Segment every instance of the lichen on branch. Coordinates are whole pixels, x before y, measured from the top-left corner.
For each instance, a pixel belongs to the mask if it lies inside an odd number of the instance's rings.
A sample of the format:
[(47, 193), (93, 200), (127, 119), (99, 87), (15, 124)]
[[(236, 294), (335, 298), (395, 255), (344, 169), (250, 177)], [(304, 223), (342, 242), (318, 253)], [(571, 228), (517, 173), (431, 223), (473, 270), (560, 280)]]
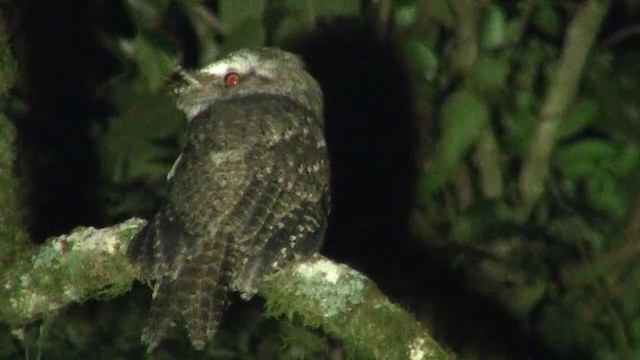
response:
[[(344, 343), (347, 350), (363, 359), (453, 359), (452, 355), (443, 350), (431, 337), (427, 329), (411, 315), (390, 302), (368, 278), (352, 269), (317, 255), (310, 259), (296, 263), (280, 271), (266, 282), (259, 292), (267, 301), (269, 314), (276, 316), (297, 317), (309, 326), (321, 328)], [(94, 298), (109, 298), (128, 292), (134, 280), (147, 280), (141, 267), (131, 264), (125, 253), (130, 240), (145, 226), (145, 221), (134, 218), (104, 229), (78, 228), (69, 234), (52, 238), (26, 256), (15, 260), (0, 277), (0, 319), (14, 326), (25, 324), (44, 316), (53, 315), (62, 308), (72, 303)]]
[(49, 239), (45, 244), (33, 249), (32, 253), (15, 259), (0, 278), (0, 319), (15, 326), (32, 321), (42, 316), (52, 314), (73, 302), (80, 302), (92, 298), (108, 298), (127, 292), (134, 280), (142, 276), (139, 268), (130, 264), (126, 257), (126, 249), (129, 241), (145, 224), (145, 220), (131, 219), (113, 227), (101, 229), (90, 228), (79, 228), (68, 234)]

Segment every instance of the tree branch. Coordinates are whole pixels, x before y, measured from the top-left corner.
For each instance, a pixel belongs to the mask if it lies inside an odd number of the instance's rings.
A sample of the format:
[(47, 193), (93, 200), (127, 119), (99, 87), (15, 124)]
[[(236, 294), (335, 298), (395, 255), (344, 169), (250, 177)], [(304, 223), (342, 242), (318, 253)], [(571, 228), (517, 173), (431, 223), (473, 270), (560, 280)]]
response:
[(53, 238), (17, 259), (6, 267), (7, 271), (0, 277), (0, 319), (15, 326), (27, 323), (43, 316), (55, 314), (57, 310), (74, 302), (80, 302), (92, 298), (109, 298), (123, 293), (129, 290), (134, 280), (144, 278), (140, 268), (131, 265), (126, 257), (126, 250), (129, 242), (133, 237), (145, 224), (144, 220), (132, 219), (115, 226), (103, 229), (87, 228), (78, 228), (71, 233)]
[(562, 53), (551, 77), (551, 82), (546, 93), (539, 117), (540, 121), (535, 130), (527, 159), (525, 161), (521, 170), (519, 182), (519, 190), (524, 204), (524, 208), (528, 210), (543, 192), (549, 166), (549, 160), (556, 141), (556, 130), (561, 120), (565, 117), (567, 110), (572, 103), (575, 97), (587, 56), (593, 44), (609, 5), (610, 1), (594, 0), (587, 0), (579, 9), (568, 28)]
[[(427, 329), (411, 315), (390, 302), (368, 278), (344, 265), (337, 264), (317, 254), (312, 258), (283, 269), (266, 282), (260, 293), (267, 301), (268, 313), (274, 316), (299, 317), (308, 325), (321, 328), (342, 341), (346, 350), (362, 358), (385, 359), (454, 359), (431, 338)], [(52, 238), (26, 256), (14, 261), (0, 279), (0, 319), (17, 326), (47, 315), (53, 315), (64, 306), (92, 298), (109, 298), (127, 292), (135, 280), (147, 280), (139, 266), (131, 265), (126, 256), (126, 250), (131, 238), (145, 226), (145, 221), (135, 218), (108, 228), (78, 228), (69, 234)]]

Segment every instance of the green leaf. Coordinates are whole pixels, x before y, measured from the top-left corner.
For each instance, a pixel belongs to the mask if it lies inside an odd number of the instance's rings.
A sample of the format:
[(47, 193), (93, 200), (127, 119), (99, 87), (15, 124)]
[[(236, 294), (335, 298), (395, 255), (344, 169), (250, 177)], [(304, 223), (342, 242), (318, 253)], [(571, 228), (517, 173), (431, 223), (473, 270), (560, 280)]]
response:
[(307, 11), (310, 4), (309, 0), (286, 0), (286, 4), (289, 9), (293, 11)]
[(520, 18), (509, 20), (506, 27), (506, 42), (511, 44), (519, 42), (522, 38), (524, 30), (525, 22)]
[(434, 164), (425, 180), (422, 189), (427, 195), (439, 189), (452, 178), (462, 161), (466, 153), (479, 139), (488, 123), (489, 113), (486, 103), (470, 91), (463, 89), (452, 94), (446, 99), (442, 108), (442, 133), (438, 145), (438, 153)]
[(616, 148), (609, 142), (601, 140), (591, 139), (587, 139), (568, 145), (559, 148), (555, 155), (555, 163), (559, 170), (568, 178), (572, 180), (576, 180), (581, 178), (595, 176), (603, 171), (616, 154)]
[(273, 32), (272, 39), (275, 44), (281, 44), (286, 43), (290, 39), (294, 39), (301, 34), (306, 33), (310, 29), (311, 25), (305, 17), (299, 16), (288, 16), (280, 21), (277, 25), (276, 29)]
[(114, 184), (128, 184), (133, 181), (153, 178), (160, 179), (165, 177), (176, 155), (177, 149), (170, 146), (162, 145), (162, 141), (175, 139), (183, 122), (182, 114), (177, 110), (172, 100), (163, 94), (150, 92), (138, 83), (119, 79), (112, 85), (111, 92), (112, 103), (119, 113), (115, 116), (109, 119), (107, 130), (100, 142), (100, 152), (105, 176)]
[(557, 49), (553, 45), (549, 43), (536, 38), (533, 38), (527, 42), (526, 46), (523, 52), (524, 58), (524, 63), (530, 66), (537, 66), (540, 64), (547, 64), (551, 62), (556, 56)]
[(532, 20), (533, 25), (537, 27), (541, 31), (549, 35), (559, 35), (561, 30), (561, 25), (560, 18), (558, 14), (550, 2), (544, 2), (537, 9), (534, 13)]
[(154, 92), (158, 91), (163, 84), (175, 70), (178, 63), (177, 55), (171, 53), (152, 41), (149, 37), (139, 33), (134, 40), (134, 58), (139, 70), (142, 79), (150, 91)]
[(221, 21), (229, 30), (229, 34), (225, 39), (222, 49), (222, 53), (227, 53), (241, 48), (263, 46), (266, 39), (263, 17), (266, 6), (266, 0), (245, 0), (241, 1), (233, 0), (221, 0), (219, 3), (219, 16)]
[(452, 237), (455, 242), (462, 244), (478, 244), (496, 237), (504, 236), (507, 237), (516, 234), (521, 230), (519, 225), (514, 223), (510, 217), (511, 213), (510, 210), (504, 203), (496, 201), (481, 201), (475, 203), (468, 208), (465, 213), (458, 216), (453, 225), (452, 230)]
[(569, 111), (569, 112), (564, 120), (560, 122), (557, 133), (557, 136), (559, 140), (575, 135), (594, 122), (599, 112), (598, 104), (592, 100), (582, 100), (574, 105)]
[(122, 2), (129, 15), (129, 16), (139, 30), (150, 30), (157, 29), (164, 17), (168, 8), (170, 1), (168, 0), (130, 0)]
[(589, 204), (595, 209), (603, 212), (616, 219), (622, 219), (628, 211), (629, 199), (622, 190), (619, 183), (615, 177), (605, 172), (601, 172), (596, 176), (590, 177), (587, 184), (587, 199)]
[(422, 7), (430, 19), (443, 26), (447, 28), (453, 28), (456, 22), (454, 13), (451, 9), (448, 0), (419, 0), (418, 6)]
[(529, 111), (531, 112), (535, 110), (538, 103), (539, 103), (539, 99), (535, 92), (531, 91), (518, 91), (515, 96), (515, 100), (518, 110), (525, 111)]
[(406, 57), (411, 63), (412, 66), (418, 73), (423, 74), (428, 78), (432, 78), (437, 70), (438, 64), (438, 58), (429, 45), (417, 39), (408, 39), (404, 44), (404, 50)]
[(503, 46), (508, 40), (507, 18), (503, 9), (498, 6), (491, 6), (487, 11), (486, 15), (485, 15), (481, 30), (481, 44), (484, 49), (495, 49)]
[[(575, 355), (575, 349), (586, 349), (589, 351), (593, 351), (597, 349), (606, 349), (608, 342), (608, 336), (600, 332), (586, 317), (591, 313), (595, 312), (594, 306), (589, 303), (581, 303), (571, 302), (564, 300), (565, 303), (551, 305), (543, 307), (541, 315), (541, 323), (540, 328), (545, 330), (540, 332), (542, 342), (561, 356), (559, 358), (569, 358)], [(593, 296), (580, 296), (586, 301)], [(576, 309), (587, 309), (583, 311), (576, 311)], [(591, 316), (600, 316), (597, 313)], [(588, 314), (581, 314), (586, 311)]]
[(592, 223), (582, 217), (575, 215), (565, 216), (555, 217), (550, 221), (546, 227), (549, 234), (554, 237), (554, 241), (565, 244), (569, 246), (581, 246), (586, 245), (595, 253), (599, 254), (604, 250), (607, 243), (605, 235)]
[(297, 13), (296, 16), (305, 20), (306, 22), (313, 23), (319, 18), (327, 18), (339, 16), (345, 17), (358, 15), (360, 10), (360, 0), (354, 0), (329, 1), (323, 0), (286, 0), (286, 4), (292, 12)]
[(359, 14), (360, 6), (360, 0), (344, 0), (338, 1), (316, 0), (307, 0), (312, 2), (311, 10), (315, 13), (315, 17), (324, 17), (347, 16), (354, 16)]
[(487, 55), (481, 55), (474, 65), (474, 70), (473, 75), (480, 88), (488, 90), (503, 88), (505, 87), (510, 69), (510, 65), (506, 57), (499, 57)]
[(230, 35), (226, 38), (222, 48), (222, 53), (228, 53), (235, 50), (251, 47), (257, 47), (265, 45), (266, 39), (266, 35), (265, 28), (259, 19), (249, 18), (241, 22), (240, 25), (231, 29)]
[(395, 7), (394, 12), (394, 22), (397, 27), (402, 28), (407, 28), (415, 24), (417, 17), (417, 10), (415, 4), (408, 4), (404, 5), (399, 5)]
[[(240, 28), (243, 26), (248, 25), (246, 22), (247, 19), (253, 19), (258, 22), (261, 22), (266, 4), (266, 0), (220, 0), (218, 3), (219, 14), (218, 15), (223, 24), (231, 30)], [(255, 27), (257, 24), (253, 24)]]
[(449, 154), (450, 158), (455, 158), (471, 147), (481, 135), (485, 127), (488, 123), (488, 109), (484, 100), (478, 97), (470, 91), (464, 89), (451, 94), (445, 101), (442, 109), (443, 133), (441, 144), (445, 154)]
[(623, 176), (628, 176), (633, 170), (637, 168), (640, 163), (640, 149), (637, 144), (628, 143), (623, 145), (619, 146), (614, 161), (609, 162), (609, 167), (614, 175)]
[(508, 297), (507, 305), (511, 312), (511, 313), (515, 314), (520, 318), (525, 318), (530, 314), (532, 309), (542, 301), (548, 289), (547, 283), (543, 280), (538, 278), (527, 283), (515, 285), (507, 291)]
[(507, 152), (512, 152), (516, 155), (521, 155), (525, 154), (529, 147), (535, 123), (537, 118), (532, 111), (528, 110), (526, 109), (521, 109), (512, 114), (510, 113), (505, 114), (503, 118), (504, 127), (506, 131), (505, 142), (507, 146)]

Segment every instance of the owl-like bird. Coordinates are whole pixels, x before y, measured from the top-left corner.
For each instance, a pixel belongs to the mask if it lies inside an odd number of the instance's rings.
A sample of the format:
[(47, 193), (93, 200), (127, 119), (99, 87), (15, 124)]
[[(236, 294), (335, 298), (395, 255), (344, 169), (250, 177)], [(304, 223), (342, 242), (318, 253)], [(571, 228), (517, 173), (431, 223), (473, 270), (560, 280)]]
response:
[(311, 255), (319, 250), (323, 240), (327, 222), (329, 187), (328, 157), (323, 134), (323, 98), (319, 85), (306, 71), (301, 60), (292, 54), (275, 48), (259, 48), (234, 52), (192, 74), (183, 74), (187, 84), (176, 90), (178, 106), (188, 118), (185, 147), (168, 175), (169, 202), (133, 241), (127, 252), (131, 259), (142, 264), (154, 282), (150, 315), (142, 336), (150, 351), (157, 346), (169, 329), (177, 324), (184, 324), (194, 348), (201, 349), (214, 335), (230, 291), (238, 291), (243, 299), (249, 299), (256, 293), (260, 284), (277, 270), (293, 260)]

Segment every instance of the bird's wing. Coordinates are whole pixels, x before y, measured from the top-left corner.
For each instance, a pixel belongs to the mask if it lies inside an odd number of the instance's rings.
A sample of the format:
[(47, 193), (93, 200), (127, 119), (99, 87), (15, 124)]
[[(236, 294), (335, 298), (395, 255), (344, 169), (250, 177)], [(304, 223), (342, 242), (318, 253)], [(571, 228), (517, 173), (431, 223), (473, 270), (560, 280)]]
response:
[[(153, 300), (147, 325), (143, 332), (143, 340), (152, 351), (175, 323), (183, 321), (195, 348), (201, 349), (214, 335), (221, 313), (225, 307), (229, 288), (239, 291), (244, 298), (249, 298), (256, 292), (260, 282), (280, 267), (298, 256), (310, 255), (319, 249), (326, 226), (326, 211), (322, 197), (327, 195), (325, 189), (327, 180), (317, 176), (316, 171), (328, 172), (326, 159), (317, 157), (318, 149), (309, 148), (308, 134), (296, 132), (271, 143), (221, 150), (212, 150), (203, 155), (196, 154), (197, 149), (187, 147), (175, 166), (175, 174), (170, 179), (171, 186), (180, 197), (173, 199), (133, 241), (129, 248), (129, 257), (142, 264), (154, 280)], [(214, 161), (215, 165), (199, 163), (203, 161)]]

